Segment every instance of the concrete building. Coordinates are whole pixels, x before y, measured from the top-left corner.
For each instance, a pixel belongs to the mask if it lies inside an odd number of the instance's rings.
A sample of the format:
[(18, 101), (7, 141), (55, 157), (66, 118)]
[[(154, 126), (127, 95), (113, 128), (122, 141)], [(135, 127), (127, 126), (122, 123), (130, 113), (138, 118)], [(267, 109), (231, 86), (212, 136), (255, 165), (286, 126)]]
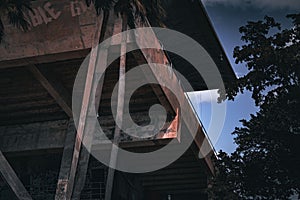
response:
[[(0, 161), (0, 199), (96, 199), (122, 199), (126, 200), (141, 199), (152, 200), (207, 199), (207, 178), (214, 175), (214, 168), (210, 157), (214, 157), (213, 148), (199, 120), (185, 95), (189, 90), (182, 86), (180, 77), (170, 75), (168, 69), (142, 71), (140, 79), (156, 78), (160, 84), (149, 84), (139, 87), (129, 99), (129, 110), (134, 122), (140, 126), (144, 126), (150, 124), (149, 109), (154, 104), (162, 104), (167, 112), (166, 122), (158, 134), (145, 138), (135, 138), (116, 127), (112, 112), (115, 108), (117, 117), (121, 120), (126, 96), (119, 92), (116, 100), (112, 100), (113, 89), (119, 80), (119, 91), (126, 90), (128, 82), (119, 78), (137, 65), (153, 63), (167, 64), (185, 76), (195, 91), (207, 89), (202, 77), (190, 63), (176, 55), (163, 50), (139, 49), (140, 45), (149, 43), (146, 36), (139, 39), (130, 36), (113, 40), (106, 50), (96, 49), (96, 43), (128, 29), (124, 19), (112, 12), (106, 17), (96, 15), (94, 9), (86, 7), (85, 1), (68, 1), (64, 0), (42, 1), (33, 1), (33, 11), (25, 14), (32, 26), (29, 31), (23, 32), (5, 22), (5, 35), (0, 46)], [(154, 151), (168, 145), (172, 141), (175, 146), (193, 135), (187, 134), (195, 127), (197, 131), (190, 146), (178, 159), (162, 169), (146, 173), (127, 173), (109, 168), (88, 152), (94, 149), (111, 149), (110, 144), (103, 144), (103, 139), (93, 135), (96, 126), (85, 122), (89, 119), (90, 99), (94, 99), (92, 106), (98, 111), (98, 121), (107, 137), (126, 151), (142, 153)], [(169, 28), (188, 35), (204, 47), (218, 68), (225, 84), (233, 80), (235, 76), (204, 9), (200, 1), (181, 1), (169, 0), (164, 2), (166, 13), (165, 25)], [(79, 100), (80, 104), (78, 121), (80, 128), (75, 128), (72, 110), (72, 95), (74, 82), (78, 71), (83, 61), (87, 57), (88, 69), (82, 91), (88, 94), (94, 89), (93, 98), (85, 95)], [(106, 63), (114, 55), (121, 55), (124, 49), (138, 48), (122, 56), (109, 65), (98, 85), (89, 85), (97, 71), (99, 61)], [(162, 84), (167, 76), (167, 83), (175, 83), (178, 93), (177, 97)], [(202, 144), (210, 148), (210, 152), (200, 159)], [(159, 49), (162, 45), (153, 33), (150, 38)], [(87, 136), (92, 142), (82, 145), (81, 138)], [(149, 27), (151, 23), (137, 22), (137, 27)], [(181, 119), (182, 112), (186, 113), (186, 119)], [(186, 105), (182, 111), (180, 105)], [(130, 130), (137, 133), (141, 130)]]

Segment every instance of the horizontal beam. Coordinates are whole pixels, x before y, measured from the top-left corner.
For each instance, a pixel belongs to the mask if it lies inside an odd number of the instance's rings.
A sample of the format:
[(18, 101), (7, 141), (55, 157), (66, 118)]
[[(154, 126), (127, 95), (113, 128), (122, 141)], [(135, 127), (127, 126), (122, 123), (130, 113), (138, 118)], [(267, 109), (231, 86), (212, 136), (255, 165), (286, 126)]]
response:
[(0, 69), (14, 68), (19, 67), (37, 64), (57, 62), (68, 60), (85, 58), (88, 54), (90, 52), (90, 48), (87, 48), (87, 49), (72, 51), (65, 52), (53, 54), (42, 55), (34, 57), (29, 57), (11, 60), (6, 60), (0, 61)]
[[(33, 151), (39, 151), (45, 149), (63, 149), (67, 130), (68, 122), (67, 120), (58, 120), (56, 121), (52, 121), (33, 123), (16, 125), (6, 126), (0, 126), (0, 150), (6, 153)], [(123, 141), (119, 144), (123, 148), (143, 147), (148, 146), (155, 146), (159, 144), (163, 145), (168, 143), (171, 140), (167, 139), (154, 139), (152, 140), (128, 141), (129, 142)], [(103, 149), (108, 148), (98, 140), (93, 142), (94, 143), (92, 148), (96, 150), (99, 146)], [(109, 123), (110, 120), (105, 123)]]
[(172, 183), (169, 184), (157, 186), (152, 186), (149, 188), (153, 191), (163, 191), (161, 192), (168, 191), (176, 191), (183, 190), (198, 189), (199, 191), (199, 192), (206, 188), (207, 186), (207, 184), (204, 185), (200, 184), (188, 184), (176, 185), (172, 185)]
[(50, 121), (37, 123), (23, 124), (7, 126), (0, 126), (0, 150), (6, 153), (11, 152), (9, 153), (16, 152), (22, 152), (47, 149), (56, 149), (63, 148), (64, 144), (68, 121), (66, 120), (60, 120), (56, 121)]
[(203, 184), (204, 187), (208, 185), (207, 184), (206, 179), (202, 180), (193, 179), (189, 179), (184, 177), (185, 178), (177, 180), (179, 179), (164, 180), (164, 179), (159, 181), (157, 180), (150, 182), (152, 181), (147, 181), (143, 183), (143, 186), (148, 187), (152, 187), (150, 188), (157, 187), (162, 187), (167, 185), (178, 186), (186, 185), (190, 185), (190, 187), (194, 185), (195, 184)]
[(185, 195), (183, 196), (190, 195), (196, 195), (200, 197), (198, 198), (202, 197), (199, 195), (206, 195), (207, 193), (207, 189), (197, 188), (196, 189), (190, 188), (189, 189), (185, 188), (181, 190), (180, 189), (174, 190), (174, 189), (172, 190), (163, 188), (165, 189), (163, 190), (152, 190), (151, 188), (147, 188), (147, 191), (154, 191), (166, 194), (177, 195)]
[[(0, 70), (2, 69), (13, 68), (22, 67), (30, 65), (42, 64), (60, 62), (67, 61), (65, 60), (83, 59), (87, 57), (91, 51), (91, 48), (85, 48), (87, 49), (76, 50), (64, 52), (59, 53), (42, 55), (34, 57), (29, 57), (12, 60), (0, 60)], [(114, 40), (113, 42), (114, 42), (109, 48), (109, 52), (112, 53), (118, 53), (120, 44), (117, 44), (118, 40)], [(132, 49), (136, 49), (136, 43), (132, 41), (132, 37), (128, 37), (127, 44), (128, 52)]]

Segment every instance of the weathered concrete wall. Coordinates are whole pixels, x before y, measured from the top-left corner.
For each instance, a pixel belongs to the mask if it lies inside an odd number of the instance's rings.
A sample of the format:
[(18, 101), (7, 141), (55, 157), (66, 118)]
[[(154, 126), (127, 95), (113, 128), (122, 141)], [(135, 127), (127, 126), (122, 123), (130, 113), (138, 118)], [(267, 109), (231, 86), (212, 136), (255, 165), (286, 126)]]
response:
[[(68, 120), (60, 120), (56, 121), (39, 122), (35, 123), (4, 126), (0, 126), (0, 150), (3, 152), (13, 152), (32, 151), (50, 149), (60, 149), (64, 148), (66, 135), (68, 126)], [(177, 128), (178, 124), (178, 120), (174, 120), (173, 123), (166, 123), (164, 128), (156, 135), (145, 139), (132, 137), (122, 132), (120, 140), (121, 146), (125, 147), (142, 146), (146, 144), (150, 146), (156, 144), (160, 142), (166, 142), (170, 139), (179, 137)], [(102, 118), (100, 123), (103, 131), (108, 137), (112, 137), (113, 130), (114, 130), (112, 126), (109, 126), (114, 123), (112, 118)], [(95, 134), (93, 141), (93, 145), (95, 148), (99, 148), (99, 145), (108, 144), (107, 139), (102, 136)], [(149, 130), (138, 129), (140, 130), (127, 130), (128, 132), (137, 131), (141, 134), (148, 134)], [(145, 115), (138, 115), (139, 119), (139, 122), (146, 121)], [(155, 139), (156, 143), (153, 142)], [(106, 148), (105, 145), (102, 147)]]
[(4, 152), (14, 152), (30, 150), (50, 149), (63, 148), (66, 134), (68, 121), (66, 120), (62, 120), (58, 121), (52, 121), (40, 123), (36, 123), (19, 125), (6, 126), (0, 127), (0, 150)]
[(0, 62), (11, 60), (21, 59), (65, 52), (86, 49), (91, 47), (91, 41), (94, 33), (96, 16), (95, 10), (92, 6), (88, 8), (83, 0), (75, 1), (61, 0), (41, 1), (42, 0), (33, 2), (33, 12), (30, 11), (25, 14), (31, 26), (29, 31), (25, 32), (16, 28), (8, 23), (7, 19), (3, 18), (4, 21), (5, 31), (4, 41), (0, 45)]

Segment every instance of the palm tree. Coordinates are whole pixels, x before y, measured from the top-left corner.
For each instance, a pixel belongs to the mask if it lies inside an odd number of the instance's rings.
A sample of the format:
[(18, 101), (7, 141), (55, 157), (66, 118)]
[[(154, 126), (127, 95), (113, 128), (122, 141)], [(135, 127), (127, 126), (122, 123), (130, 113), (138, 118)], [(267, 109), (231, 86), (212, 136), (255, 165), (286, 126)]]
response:
[[(89, 6), (93, 5), (98, 15), (103, 12), (105, 17), (108, 13), (113, 7), (116, 13), (122, 14), (122, 16), (126, 16), (129, 27), (134, 28), (134, 22), (136, 17), (140, 17), (141, 20), (145, 20), (146, 16), (155, 26), (163, 26), (162, 20), (165, 15), (164, 9), (162, 7), (161, 0), (85, 0), (88, 7)], [(30, 25), (26, 19), (23, 11), (31, 10), (31, 5), (30, 0), (0, 0), (0, 44), (4, 34), (4, 27), (1, 18), (7, 17), (10, 23), (26, 32)]]
[(144, 21), (146, 16), (151, 22), (155, 23), (155, 25), (163, 26), (162, 20), (165, 15), (164, 8), (163, 10), (161, 0), (86, 0), (86, 3), (89, 7), (92, 3), (93, 4), (95, 8), (98, 15), (99, 15), (102, 10), (105, 14), (106, 13), (112, 8), (113, 5), (115, 13), (121, 13), (121, 14), (126, 16), (128, 20), (128, 25), (133, 28), (134, 26), (134, 21), (135, 17), (140, 17)]
[(11, 24), (25, 31), (27, 31), (29, 26), (29, 24), (24, 15), (24, 11), (27, 10), (31, 10), (31, 7), (30, 0), (0, 0), (0, 43), (1, 43), (4, 33), (4, 27), (2, 19), (3, 17), (7, 17), (10, 24)]

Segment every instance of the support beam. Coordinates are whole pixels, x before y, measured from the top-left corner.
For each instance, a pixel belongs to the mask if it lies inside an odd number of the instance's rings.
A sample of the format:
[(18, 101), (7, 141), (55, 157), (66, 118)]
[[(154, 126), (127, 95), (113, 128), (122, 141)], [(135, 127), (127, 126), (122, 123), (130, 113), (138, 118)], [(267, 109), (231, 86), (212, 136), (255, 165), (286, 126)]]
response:
[[(81, 192), (84, 188), (90, 155), (94, 138), (94, 133), (95, 127), (97, 122), (92, 120), (86, 122), (86, 128), (84, 138), (85, 142), (85, 146), (81, 149), (79, 157), (79, 162), (75, 179), (76, 185), (75, 183), (74, 190), (72, 195), (72, 199), (79, 200), (80, 198)], [(93, 85), (92, 91), (96, 91), (95, 95), (91, 94), (95, 96), (94, 102), (90, 102), (90, 106), (95, 106), (95, 110), (98, 111), (100, 102), (102, 96), (102, 92), (105, 76), (105, 72), (103, 72), (103, 66), (106, 66), (108, 61), (108, 56), (111, 51), (111, 47), (107, 48), (98, 50), (98, 57), (96, 65), (95, 72), (97, 75), (102, 77), (100, 80), (99, 85)], [(106, 20), (102, 24), (101, 35), (100, 42), (106, 39), (112, 35), (116, 34), (116, 28), (117, 24), (115, 22), (115, 14), (109, 11), (107, 18), (102, 20)], [(88, 118), (93, 117), (91, 111), (93, 107), (89, 107), (88, 112)], [(120, 44), (113, 44), (116, 45)], [(113, 41), (110, 42), (113, 43)]]
[(69, 173), (70, 171), (73, 152), (75, 140), (76, 131), (73, 119), (70, 119), (68, 125), (65, 141), (65, 142), (61, 164), (58, 181), (56, 191), (55, 199), (58, 200), (66, 200), (66, 193), (67, 185), (69, 177)]
[(79, 158), (79, 154), (81, 149), (83, 136), (84, 136), (84, 132), (86, 123), (88, 108), (90, 100), (91, 90), (92, 92), (93, 81), (95, 70), (97, 58), (98, 50), (98, 45), (101, 32), (103, 19), (102, 15), (101, 15), (97, 18), (96, 27), (96, 31), (94, 35), (91, 53), (88, 68), (82, 101), (82, 105), (81, 107), (79, 120), (78, 124), (76, 137), (73, 154), (72, 159), (72, 163), (70, 169), (69, 178), (66, 184), (65, 185), (66, 191), (64, 194), (63, 199), (67, 199), (67, 200), (71, 199), (71, 198), (73, 191), (74, 184)]
[(62, 108), (69, 117), (72, 118), (71, 100), (71, 96), (64, 86), (62, 84), (56, 77), (54, 73), (49, 69), (44, 68), (36, 66), (37, 65), (29, 65), (28, 68), (34, 76), (48, 92), (56, 101), (58, 105)]
[(13, 169), (10, 165), (0, 150), (0, 171), (4, 179), (8, 184), (18, 199), (23, 200), (32, 200), (31, 196), (30, 195), (20, 180), (17, 176)]
[[(117, 147), (119, 142), (120, 134), (120, 128), (122, 127), (123, 117), (124, 108), (125, 96), (125, 84), (126, 62), (126, 51), (127, 39), (127, 35), (123, 34), (125, 35), (122, 35), (121, 47), (120, 55), (121, 53), (120, 62), (119, 76), (118, 91), (117, 101), (116, 120), (116, 124), (114, 134), (114, 138), (111, 152), (110, 157), (110, 166), (108, 172), (106, 184), (105, 199), (106, 200), (111, 200), (112, 196), (113, 184), (114, 182), (115, 168), (117, 164), (117, 156), (118, 152)], [(120, 28), (121, 28), (120, 33), (122, 30), (125, 31), (127, 30), (127, 21), (125, 15), (121, 16), (118, 19), (122, 25)]]
[[(186, 97), (183, 89), (177, 77), (173, 74), (171, 78), (169, 75), (170, 73), (167, 68), (159, 68), (161, 69), (154, 68), (150, 68), (152, 73), (157, 80), (158, 84), (162, 86), (167, 85), (171, 86), (179, 91), (179, 96), (175, 97), (170, 90), (165, 87), (161, 87), (168, 101), (174, 110), (176, 110), (181, 106), (184, 112), (181, 112), (183, 121), (191, 134), (194, 130), (194, 126), (197, 125), (197, 132), (195, 136), (194, 140), (197, 145), (199, 150), (199, 154), (203, 155), (202, 154), (201, 150), (203, 146), (213, 151), (213, 148), (208, 140), (208, 139), (203, 131), (202, 127), (188, 101)], [(136, 42), (138, 47), (152, 47), (156, 47), (156, 49), (147, 48), (149, 49), (140, 48), (141, 51), (148, 64), (153, 65), (150, 63), (157, 63), (164, 64), (168, 62), (168, 59), (161, 47), (160, 43), (156, 37), (155, 33), (152, 31), (145, 31), (144, 34), (139, 34), (136, 38)], [(212, 163), (209, 157), (211, 155), (205, 155), (204, 159), (209, 170), (211, 174), (214, 174), (214, 170), (212, 167)], [(149, 23), (142, 24), (139, 22), (137, 22), (137, 28), (144, 27), (146, 26), (151, 27)], [(204, 152), (205, 154), (208, 152)]]
[[(81, 148), (81, 149), (79, 157), (79, 161), (76, 175), (75, 180), (75, 184), (72, 196), (72, 199), (80, 199), (81, 192), (83, 189), (85, 184), (88, 167), (89, 160), (92, 147), (92, 142), (93, 144), (95, 125), (96, 127), (95, 121), (91, 120), (93, 121), (87, 121), (86, 124), (84, 139), (85, 141), (85, 146)], [(91, 102), (91, 105), (95, 105), (95, 110), (99, 110), (99, 105), (102, 93), (104, 78), (104, 74), (103, 77), (100, 81), (98, 87), (97, 87), (97, 85), (92, 86), (97, 88), (93, 88), (93, 91), (96, 91), (95, 100), (94, 102)], [(107, 50), (104, 50), (99, 52), (99, 59), (106, 59), (107, 57)], [(96, 69), (96, 74), (98, 70), (97, 71), (98, 66)]]

